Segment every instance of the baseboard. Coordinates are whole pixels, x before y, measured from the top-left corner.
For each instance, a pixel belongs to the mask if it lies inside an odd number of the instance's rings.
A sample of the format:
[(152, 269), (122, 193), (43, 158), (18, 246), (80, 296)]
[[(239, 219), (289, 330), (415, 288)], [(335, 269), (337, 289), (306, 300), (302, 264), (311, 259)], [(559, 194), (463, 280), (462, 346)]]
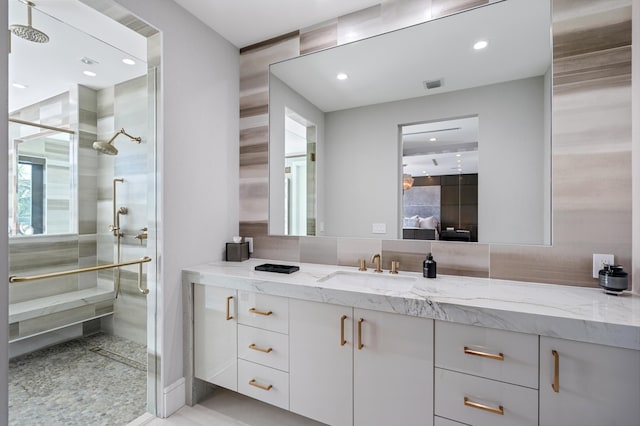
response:
[(181, 378), (163, 389), (163, 410), (162, 417), (165, 418), (176, 412), (185, 405), (186, 390), (185, 385), (185, 378)]

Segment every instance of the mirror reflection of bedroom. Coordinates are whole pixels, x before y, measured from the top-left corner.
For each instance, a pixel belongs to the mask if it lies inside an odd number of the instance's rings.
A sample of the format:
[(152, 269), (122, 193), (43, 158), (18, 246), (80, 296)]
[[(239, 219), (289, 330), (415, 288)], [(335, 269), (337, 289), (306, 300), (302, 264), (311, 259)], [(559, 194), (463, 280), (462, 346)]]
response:
[(473, 116), (400, 126), (402, 143), (403, 227), (403, 239), (436, 240), (478, 242), (478, 116)]

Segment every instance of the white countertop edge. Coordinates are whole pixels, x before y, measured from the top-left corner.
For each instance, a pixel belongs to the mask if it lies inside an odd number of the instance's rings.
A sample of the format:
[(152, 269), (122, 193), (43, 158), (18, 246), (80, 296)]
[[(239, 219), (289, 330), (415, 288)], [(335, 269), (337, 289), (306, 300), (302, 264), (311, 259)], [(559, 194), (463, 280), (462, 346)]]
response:
[[(416, 273), (402, 272), (401, 276), (417, 277), (415, 288), (409, 291), (360, 291), (349, 289), (324, 288), (317, 280), (335, 271), (356, 271), (358, 268), (255, 259), (243, 262), (215, 262), (188, 268), (183, 271), (183, 282), (218, 286), (273, 295), (381, 311), (540, 335), (640, 350), (640, 296), (625, 292), (619, 296), (605, 295), (602, 289), (456, 276), (440, 276), (434, 280), (427, 279)], [(290, 275), (256, 271), (253, 267), (263, 263), (290, 264), (300, 266), (300, 270)]]

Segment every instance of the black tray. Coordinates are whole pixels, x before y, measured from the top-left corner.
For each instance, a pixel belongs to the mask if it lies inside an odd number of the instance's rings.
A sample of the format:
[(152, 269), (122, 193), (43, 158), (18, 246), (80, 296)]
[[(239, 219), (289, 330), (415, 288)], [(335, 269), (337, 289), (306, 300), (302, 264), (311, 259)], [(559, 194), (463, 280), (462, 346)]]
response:
[(255, 270), (261, 271), (290, 274), (299, 270), (298, 266), (289, 265), (271, 264), (263, 264), (255, 267)]

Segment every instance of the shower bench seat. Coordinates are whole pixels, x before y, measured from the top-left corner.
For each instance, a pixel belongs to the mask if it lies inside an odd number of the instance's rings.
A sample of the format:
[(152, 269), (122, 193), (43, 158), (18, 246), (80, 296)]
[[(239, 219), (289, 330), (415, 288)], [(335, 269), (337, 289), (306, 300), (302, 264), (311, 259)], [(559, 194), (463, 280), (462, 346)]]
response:
[(9, 305), (10, 343), (70, 326), (113, 314), (114, 291), (95, 287), (92, 288), (74, 291), (34, 299)]

